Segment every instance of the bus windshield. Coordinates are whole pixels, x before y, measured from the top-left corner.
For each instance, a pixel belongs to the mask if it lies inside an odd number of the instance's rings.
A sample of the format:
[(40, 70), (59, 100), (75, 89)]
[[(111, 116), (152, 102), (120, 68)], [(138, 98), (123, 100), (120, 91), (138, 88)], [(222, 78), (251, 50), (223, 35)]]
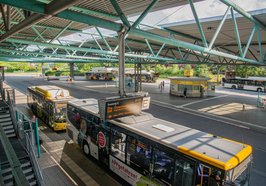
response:
[(66, 110), (67, 104), (65, 103), (56, 103), (55, 112), (54, 119), (55, 117), (55, 122), (66, 122)]

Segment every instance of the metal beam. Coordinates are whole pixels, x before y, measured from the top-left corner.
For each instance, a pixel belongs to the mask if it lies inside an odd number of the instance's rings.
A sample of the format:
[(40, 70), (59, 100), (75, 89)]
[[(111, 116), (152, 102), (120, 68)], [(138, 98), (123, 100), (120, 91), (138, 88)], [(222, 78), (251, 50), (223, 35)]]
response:
[(74, 21), (70, 21), (70, 23), (69, 24), (64, 27), (66, 28), (64, 28), (58, 33), (57, 34), (49, 43), (53, 43), (53, 41), (57, 40), (62, 34), (63, 33), (70, 27), (73, 22)]
[(109, 50), (112, 51), (111, 47), (110, 46), (106, 40), (103, 36), (101, 32), (98, 28), (99, 27), (95, 27), (96, 30), (102, 39)]
[(235, 33), (236, 38), (238, 45), (239, 52), (241, 57), (243, 57), (243, 55), (241, 43), (239, 34), (238, 29), (237, 22), (234, 14), (234, 10), (231, 6), (231, 8), (229, 7), (231, 10), (231, 15), (233, 20)]
[(243, 55), (243, 57), (245, 57), (249, 48), (250, 44), (255, 32), (256, 28), (255, 26), (254, 26), (251, 33), (245, 48)]
[(194, 0), (188, 0), (190, 4), (192, 12), (196, 21), (201, 37), (203, 44), (205, 47), (208, 47), (208, 44), (207, 44), (205, 36), (201, 25), (199, 19), (197, 15), (197, 13), (194, 6), (193, 1)]
[[(45, 15), (35, 13), (30, 16), (26, 19), (17, 25), (16, 25), (11, 29), (5, 33), (5, 34), (0, 37), (0, 42), (4, 41), (5, 39), (10, 37), (15, 34), (31, 26), (32, 25), (37, 23), (45, 19), (57, 14), (71, 6), (81, 1), (81, 0), (55, 0), (53, 1), (44, 7), (44, 11)], [(31, 6), (35, 6), (33, 5), (31, 4)]]
[(248, 19), (252, 22), (254, 23), (266, 31), (266, 25), (265, 25), (261, 22), (255, 18), (250, 14), (238, 6), (234, 3), (228, 0), (219, 0), (222, 2), (228, 6), (229, 6), (233, 7), (235, 11), (236, 11), (244, 17)]
[[(30, 41), (17, 39), (10, 38), (5, 41), (11, 42), (24, 44), (29, 45), (34, 45), (52, 48), (58, 48), (68, 50), (75, 50), (85, 52), (101, 54), (106, 55), (113, 55), (118, 56), (118, 52), (110, 51), (98, 50), (96, 49), (82, 48), (71, 46), (62, 45), (56, 44), (51, 44), (47, 43), (37, 42)], [(134, 54), (130, 54), (126, 53), (126, 57), (140, 58), (157, 60), (161, 60), (165, 61), (168, 60), (170, 61), (174, 59), (170, 58), (155, 57), (139, 55)]]
[(217, 29), (216, 30), (216, 31), (208, 47), (210, 49), (211, 49), (220, 31), (227, 17), (228, 13), (230, 9), (230, 7), (228, 7), (228, 8), (223, 17), (223, 18), (220, 23)]
[(115, 10), (125, 26), (129, 27), (127, 28), (131, 27), (130, 23), (129, 22), (124, 14), (116, 0), (110, 0), (111, 3)]
[[(141, 38), (145, 38), (162, 43), (166, 43), (168, 45), (190, 49), (196, 51), (219, 56), (228, 58), (245, 62), (256, 64), (258, 63), (257, 61), (229, 54), (228, 54), (214, 50), (208, 50), (207, 48), (199, 46), (189, 43), (178, 40), (175, 40), (167, 38), (162, 37), (162, 36), (150, 33), (149, 32), (134, 28), (131, 28), (129, 33), (133, 35)], [(84, 15), (79, 13), (68, 10), (66, 10), (56, 15), (58, 17), (70, 20), (87, 24), (93, 25), (112, 30), (118, 32), (122, 29), (122, 25), (118, 23), (106, 20), (93, 16)], [(38, 4), (38, 6), (25, 6), (26, 3), (27, 5), (27, 0), (21, 0), (19, 1), (19, 5), (13, 2), (14, 1), (4, 0), (0, 0), (0, 2), (4, 2), (6, 4), (23, 7), (25, 9), (30, 9), (36, 11), (42, 12), (44, 7), (43, 5)], [(23, 2), (26, 1), (25, 5)]]
[(143, 12), (133, 24), (132, 27), (135, 28), (139, 25), (142, 20), (144, 19), (151, 9), (155, 6), (158, 1), (159, 0), (153, 0), (152, 2)]

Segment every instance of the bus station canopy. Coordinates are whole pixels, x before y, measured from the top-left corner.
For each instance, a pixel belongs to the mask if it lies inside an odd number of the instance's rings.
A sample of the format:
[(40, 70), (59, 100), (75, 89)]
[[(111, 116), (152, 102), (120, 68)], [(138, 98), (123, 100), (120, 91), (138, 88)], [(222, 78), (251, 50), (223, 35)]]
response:
[[(118, 33), (125, 29), (128, 34), (126, 38), (126, 63), (160, 63), (164, 64), (175, 63), (204, 63), (251, 64), (264, 65), (265, 61), (266, 11), (262, 10), (247, 13), (228, 0), (219, 0), (231, 9), (226, 13), (227, 17), (222, 27), (218, 29), (223, 16), (203, 19), (198, 19), (194, 4), (199, 1), (173, 0), (145, 0), (141, 1), (133, 0), (105, 0), (99, 1), (77, 0), (54, 1), (48, 0), (22, 0), (18, 1), (0, 0), (0, 60), (7, 61), (50, 62), (118, 62)], [(144, 25), (140, 23), (146, 16), (150, 12), (187, 4), (190, 4), (194, 17), (194, 21), (177, 22), (170, 24), (155, 26)], [(127, 17), (139, 15), (138, 19), (134, 22), (129, 22)], [(217, 39), (213, 38), (217, 33)], [(69, 36), (68, 40), (64, 36)]]

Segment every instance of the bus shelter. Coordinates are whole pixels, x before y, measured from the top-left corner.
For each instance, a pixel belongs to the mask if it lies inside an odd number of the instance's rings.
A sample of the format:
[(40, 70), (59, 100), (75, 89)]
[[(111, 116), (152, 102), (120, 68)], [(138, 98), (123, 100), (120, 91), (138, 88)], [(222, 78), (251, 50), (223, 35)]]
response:
[(215, 91), (215, 87), (213, 83), (209, 82), (210, 78), (200, 77), (173, 77), (171, 78), (170, 79), (170, 94), (173, 95), (191, 97), (198, 97), (213, 96)]

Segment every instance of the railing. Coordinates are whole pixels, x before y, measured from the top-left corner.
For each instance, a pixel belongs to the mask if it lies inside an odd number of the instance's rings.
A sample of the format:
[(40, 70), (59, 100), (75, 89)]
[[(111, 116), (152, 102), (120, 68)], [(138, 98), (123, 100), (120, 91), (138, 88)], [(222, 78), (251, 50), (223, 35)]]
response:
[(15, 106), (15, 90), (13, 89), (5, 89), (5, 101), (7, 104), (9, 108), (11, 118), (14, 128), (16, 135), (18, 135), (18, 127), (15, 117), (14, 104)]
[(0, 126), (0, 140), (4, 149), (5, 152), (13, 174), (16, 185), (27, 186), (29, 186), (28, 179), (27, 181), (26, 177), (23, 172), (21, 166), (20, 162), (10, 142), (3, 129), (1, 125)]
[(26, 147), (30, 156), (29, 156), (31, 160), (32, 166), (33, 169), (36, 177), (36, 179), (38, 183), (38, 185), (42, 186), (44, 185), (43, 178), (40, 167), (39, 166), (36, 155), (34, 151), (34, 146), (33, 146), (31, 138), (29, 137), (30, 133), (25, 133), (26, 141)]

